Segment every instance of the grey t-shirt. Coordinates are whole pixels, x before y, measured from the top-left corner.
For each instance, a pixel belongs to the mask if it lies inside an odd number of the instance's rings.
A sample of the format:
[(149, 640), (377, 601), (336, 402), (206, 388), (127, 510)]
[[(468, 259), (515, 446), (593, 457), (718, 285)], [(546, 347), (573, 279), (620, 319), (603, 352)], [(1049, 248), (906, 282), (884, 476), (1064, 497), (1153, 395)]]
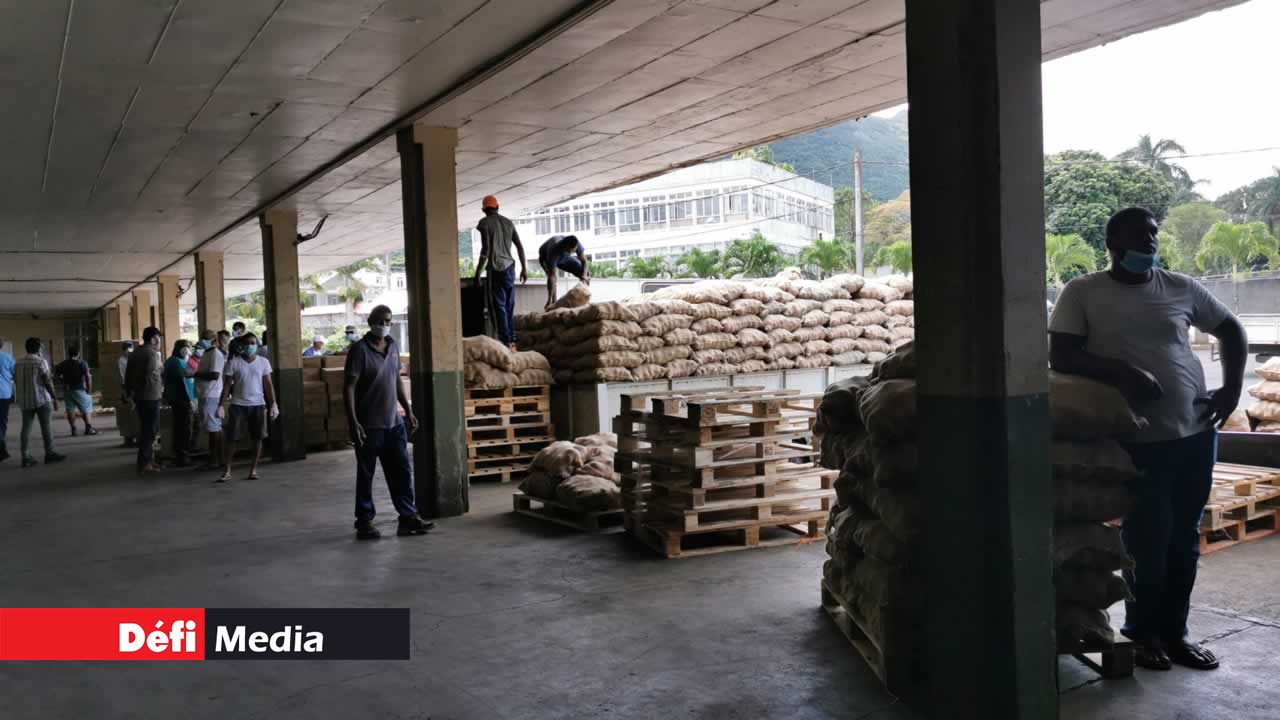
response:
[(515, 258), (513, 252), (513, 239), (518, 237), (514, 224), (504, 216), (496, 212), (487, 214), (477, 223), (477, 228), (488, 241), (490, 267), (495, 271), (504, 271), (515, 263)]
[(367, 336), (349, 346), (345, 366), (345, 375), (355, 381), (355, 402), (357, 419), (365, 429), (393, 429), (402, 423), (398, 410), (398, 394), (399, 374), (401, 365), (398, 349), (394, 341), (389, 339), (385, 353), (380, 353), (371, 347)]
[(1164, 390), (1162, 398), (1133, 406), (1136, 413), (1148, 419), (1150, 426), (1127, 439), (1134, 442), (1158, 442), (1188, 437), (1210, 429), (1209, 421), (1201, 420), (1205, 407), (1194, 402), (1208, 396), (1203, 367), (1191, 348), (1188, 330), (1192, 325), (1202, 331), (1214, 330), (1231, 312), (1196, 280), (1185, 275), (1156, 269), (1150, 281), (1136, 286), (1115, 281), (1107, 272), (1092, 273), (1072, 280), (1063, 289), (1049, 323), (1049, 331), (1087, 337), (1086, 350), (1095, 355), (1125, 361), (1154, 374)]

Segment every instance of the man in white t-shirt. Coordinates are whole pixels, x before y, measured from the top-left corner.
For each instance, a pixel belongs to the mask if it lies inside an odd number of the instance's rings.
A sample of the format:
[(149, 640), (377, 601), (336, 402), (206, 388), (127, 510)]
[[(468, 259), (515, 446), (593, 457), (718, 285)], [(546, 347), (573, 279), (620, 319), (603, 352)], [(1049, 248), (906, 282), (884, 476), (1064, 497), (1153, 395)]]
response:
[[(252, 333), (246, 333), (239, 338), (239, 354), (228, 359), (224, 367), (222, 392), (217, 413), (227, 420), (224, 437), (224, 472), (216, 482), (224, 482), (231, 479), (231, 462), (237, 441), (247, 426), (254, 447), (248, 480), (258, 479), (257, 471), (263, 443), (267, 433), (267, 418), (274, 419), (279, 415), (271, 376), (272, 368), (269, 360), (257, 356), (259, 346), (257, 337)], [(229, 414), (220, 404), (229, 397), (231, 402)]]
[[(1187, 639), (1187, 622), (1199, 555), (1199, 524), (1211, 487), (1217, 444), (1216, 431), (1233, 412), (1240, 398), (1247, 351), (1245, 331), (1233, 314), (1194, 278), (1156, 268), (1159, 225), (1150, 210), (1134, 207), (1117, 212), (1106, 225), (1106, 243), (1113, 262), (1108, 270), (1074, 278), (1062, 291), (1049, 322), (1051, 365), (1055, 371), (1086, 376), (1117, 387), (1127, 396), (1135, 412), (1148, 420), (1149, 425), (1123, 441), (1142, 476), (1135, 488), (1135, 506), (1123, 519), (1123, 541), (1136, 566), (1124, 574), (1132, 595), (1121, 632), (1136, 642), (1135, 663), (1148, 669), (1167, 670), (1175, 663), (1198, 669), (1215, 669), (1219, 662), (1211, 651)], [(1202, 364), (1189, 345), (1188, 330), (1192, 326), (1219, 338), (1224, 384), (1217, 390), (1207, 390)]]
[(220, 469), (223, 455), (222, 440), (222, 421), (217, 412), (220, 406), (223, 383), (222, 378), (231, 334), (224, 329), (216, 333), (206, 329), (196, 351), (201, 354), (199, 366), (195, 374), (196, 382), (196, 396), (198, 420), (209, 435), (209, 453), (208, 460), (201, 470), (211, 470)]

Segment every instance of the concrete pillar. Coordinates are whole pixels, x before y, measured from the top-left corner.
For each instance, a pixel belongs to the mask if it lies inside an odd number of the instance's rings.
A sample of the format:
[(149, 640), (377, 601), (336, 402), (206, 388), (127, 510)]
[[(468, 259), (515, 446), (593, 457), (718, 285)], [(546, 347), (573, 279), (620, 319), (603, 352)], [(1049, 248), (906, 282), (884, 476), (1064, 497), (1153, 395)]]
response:
[(199, 330), (211, 329), (215, 331), (226, 329), (224, 277), (224, 267), (223, 252), (196, 252), (195, 260), (196, 270), (196, 305)]
[[(152, 294), (150, 289), (144, 288), (137, 288), (132, 291), (132, 338), (141, 339), (144, 328), (152, 325)], [(164, 337), (161, 342), (169, 342), (168, 338)]]
[(420, 426), (414, 446), (414, 473), (417, 505), (424, 517), (460, 516), (469, 510), (463, 407), (460, 292), (455, 170), (456, 129), (416, 125), (399, 132), (397, 139), (401, 165), (408, 298), (408, 348), (411, 359), (412, 401)]
[(121, 308), (117, 305), (110, 305), (102, 309), (102, 318), (103, 338), (104, 344), (121, 340), (119, 315)]
[(159, 275), (158, 280), (158, 326), (162, 333), (166, 343), (170, 348), (180, 336), (179, 304), (178, 295), (178, 275)]
[(113, 315), (117, 323), (116, 330), (116, 339), (121, 340), (136, 339), (133, 333), (132, 312), (132, 302), (125, 300), (120, 300), (113, 306), (115, 310)]
[(924, 529), (924, 568), (930, 716), (953, 718), (1057, 718), (1054, 600), (1051, 572), (1052, 509), (1043, 238), (1040, 0), (907, 0), (907, 56), (916, 316), (921, 496), (930, 498), (930, 521)]
[(305, 428), (303, 417), (303, 380), (301, 354), (301, 308), (299, 300), (299, 282), (297, 244), (297, 211), (293, 209), (272, 209), (260, 216), (266, 303), (266, 324), (269, 335), (269, 346), (280, 417), (271, 424), (270, 445), (273, 459), (277, 461), (305, 459)]

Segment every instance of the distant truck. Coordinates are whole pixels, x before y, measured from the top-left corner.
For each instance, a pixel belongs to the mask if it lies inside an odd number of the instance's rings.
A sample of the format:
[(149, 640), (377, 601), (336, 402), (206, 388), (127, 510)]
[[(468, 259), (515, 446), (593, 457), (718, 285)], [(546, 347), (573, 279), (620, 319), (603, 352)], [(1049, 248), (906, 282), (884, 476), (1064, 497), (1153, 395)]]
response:
[[(1256, 353), (1256, 362), (1263, 363), (1275, 356), (1280, 356), (1280, 315), (1274, 314), (1243, 314), (1238, 316), (1246, 332), (1248, 341), (1248, 353)], [(1209, 340), (1212, 360), (1217, 360), (1218, 354), (1218, 348), (1216, 338), (1210, 336)]]

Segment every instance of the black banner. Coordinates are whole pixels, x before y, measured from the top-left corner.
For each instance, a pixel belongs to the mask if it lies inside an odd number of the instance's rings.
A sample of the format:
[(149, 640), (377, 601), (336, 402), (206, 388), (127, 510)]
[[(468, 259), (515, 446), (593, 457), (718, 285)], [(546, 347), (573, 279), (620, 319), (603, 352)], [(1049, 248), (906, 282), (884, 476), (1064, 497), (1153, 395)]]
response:
[(243, 659), (408, 660), (410, 656), (410, 612), (408, 608), (348, 609), (285, 609), (209, 608), (205, 610), (204, 647), (206, 659)]

